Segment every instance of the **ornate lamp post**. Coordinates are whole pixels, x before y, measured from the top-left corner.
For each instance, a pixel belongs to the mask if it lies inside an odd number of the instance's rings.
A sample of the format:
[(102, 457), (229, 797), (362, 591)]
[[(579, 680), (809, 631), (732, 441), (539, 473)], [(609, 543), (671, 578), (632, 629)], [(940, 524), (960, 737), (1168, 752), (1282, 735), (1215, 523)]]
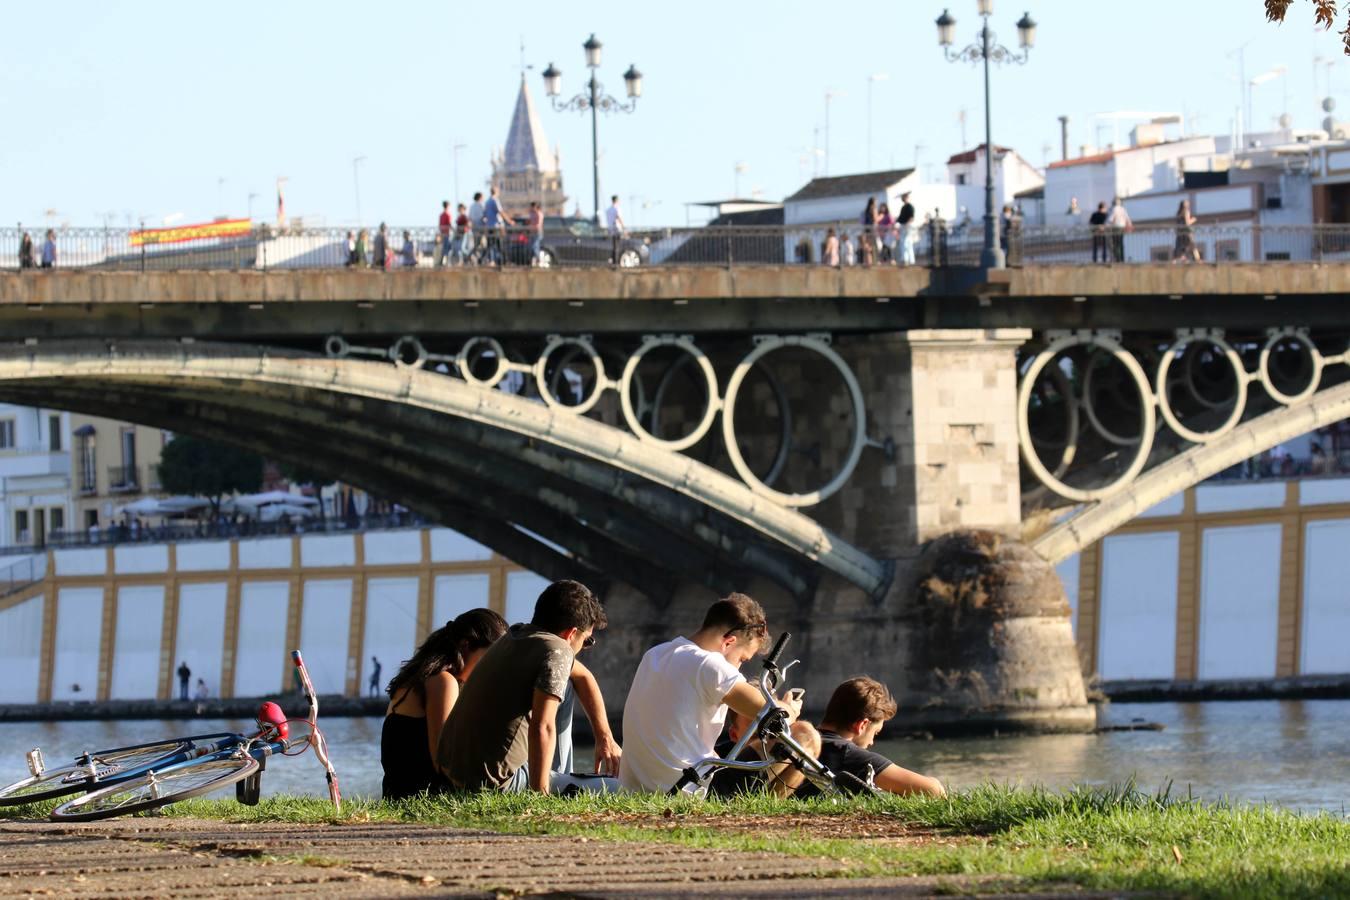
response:
[(587, 66), (591, 71), (587, 91), (561, 103), (558, 98), (561, 91), (561, 73), (551, 61), (542, 74), (546, 91), (556, 111), (573, 110), (581, 112), (590, 111), (592, 118), (593, 168), (593, 201), (595, 217), (598, 223), (600, 216), (600, 202), (598, 182), (598, 113), (634, 112), (642, 87), (642, 75), (633, 64), (623, 75), (628, 99), (626, 103), (604, 93), (603, 86), (597, 81), (596, 70), (600, 64), (602, 45), (593, 33), (583, 45)]
[(936, 22), (940, 44), (948, 61), (957, 62), (983, 63), (985, 88), (986, 159), (985, 212), (984, 246), (981, 257), (981, 265), (986, 268), (1005, 268), (1006, 262), (999, 235), (999, 222), (994, 209), (993, 154), (990, 96), (990, 62), (1024, 64), (1034, 43), (1036, 24), (1027, 12), (1017, 23), (1021, 52), (1017, 53), (999, 45), (988, 23), (992, 10), (992, 0), (977, 0), (977, 8), (983, 22), (976, 42), (958, 51), (951, 50), (954, 41), (956, 21), (945, 8)]

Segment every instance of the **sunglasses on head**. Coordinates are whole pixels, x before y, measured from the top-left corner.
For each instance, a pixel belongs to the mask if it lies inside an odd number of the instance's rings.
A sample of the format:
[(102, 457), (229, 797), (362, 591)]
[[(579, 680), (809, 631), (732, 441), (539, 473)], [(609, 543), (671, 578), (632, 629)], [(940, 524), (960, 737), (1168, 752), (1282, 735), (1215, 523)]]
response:
[(595, 645), (597, 640), (596, 636), (592, 634), (584, 639), (582, 645), (583, 650), (591, 648)]

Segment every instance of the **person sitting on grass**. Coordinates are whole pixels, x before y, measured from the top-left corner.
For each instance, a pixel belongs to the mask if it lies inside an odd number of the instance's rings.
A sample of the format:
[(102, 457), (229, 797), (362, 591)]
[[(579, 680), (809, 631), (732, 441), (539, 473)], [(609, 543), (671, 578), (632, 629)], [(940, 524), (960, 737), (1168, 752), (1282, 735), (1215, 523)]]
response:
[(389, 704), (381, 733), (381, 760), (384, 771), (382, 793), (385, 800), (401, 799), (427, 791), (437, 794), (450, 786), (433, 763), (444, 726), (460, 695), (462, 687), (488, 648), (507, 631), (507, 624), (501, 616), (490, 609), (480, 608), (467, 611), (431, 634), (388, 684)]
[[(463, 790), (493, 789), (510, 792), (535, 791), (546, 793), (568, 780), (553, 778), (559, 733), (558, 714), (575, 667), (575, 654), (593, 643), (593, 633), (608, 624), (604, 609), (588, 588), (576, 581), (564, 580), (551, 583), (537, 599), (530, 625), (515, 624), (486, 652), (463, 689), (442, 733), (435, 761), (454, 787)], [(618, 750), (609, 734), (599, 688), (578, 690), (576, 695), (591, 718), (597, 733), (596, 770), (618, 766)], [(582, 681), (593, 687), (594, 679), (582, 666)], [(570, 734), (570, 718), (562, 724)], [(611, 783), (592, 785), (607, 790)]]
[[(871, 678), (860, 676), (848, 680), (839, 685), (831, 696), (819, 729), (821, 744), (819, 759), (836, 774), (847, 773), (866, 783), (871, 779), (878, 789), (895, 794), (925, 794), (937, 797), (946, 796), (945, 788), (937, 779), (907, 770), (881, 755), (869, 750), (885, 723), (897, 713), (897, 705), (886, 686)], [(802, 799), (820, 793), (809, 783), (795, 794)], [(840, 784), (847, 791), (849, 786)]]
[[(730, 708), (753, 718), (765, 703), (758, 687), (748, 683), (739, 670), (741, 664), (759, 654), (767, 644), (767, 624), (762, 606), (744, 594), (734, 593), (710, 606), (700, 629), (690, 638), (681, 636), (648, 650), (639, 664), (624, 707), (623, 728), (626, 750), (619, 780), (625, 790), (667, 792), (678, 782), (684, 770), (712, 754)], [(779, 704), (788, 710), (791, 722), (800, 714), (800, 700), (781, 700)]]
[[(805, 781), (804, 772), (781, 760), (768, 769), (756, 771), (719, 768), (709, 785), (708, 794), (713, 797), (730, 798), (739, 794), (752, 793), (766, 790), (778, 797), (791, 796)], [(754, 719), (733, 709), (728, 712), (724, 738), (715, 746), (715, 754), (725, 760), (747, 730), (754, 726)], [(816, 729), (809, 722), (798, 720), (790, 726), (791, 737), (812, 756), (818, 758), (821, 750), (821, 739)], [(756, 736), (748, 742), (737, 759), (741, 761), (759, 761), (767, 759), (762, 741)]]

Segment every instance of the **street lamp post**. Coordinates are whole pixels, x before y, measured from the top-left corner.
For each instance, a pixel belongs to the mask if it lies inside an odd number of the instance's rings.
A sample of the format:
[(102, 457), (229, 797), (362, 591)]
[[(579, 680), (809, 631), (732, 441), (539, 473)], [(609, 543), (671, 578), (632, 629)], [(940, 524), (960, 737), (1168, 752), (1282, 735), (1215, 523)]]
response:
[(1006, 258), (1001, 246), (999, 231), (999, 222), (994, 209), (994, 198), (992, 124), (990, 90), (990, 62), (1025, 64), (1034, 43), (1036, 24), (1026, 12), (1016, 24), (1019, 34), (1020, 54), (998, 44), (989, 26), (989, 18), (992, 13), (992, 0), (977, 0), (978, 13), (982, 19), (982, 26), (976, 42), (959, 51), (952, 51), (956, 21), (945, 8), (936, 22), (940, 44), (948, 61), (957, 62), (983, 63), (985, 92), (986, 156), (985, 212), (984, 245), (981, 256), (981, 265), (988, 269), (1000, 269), (1006, 267)]
[(593, 33), (583, 45), (587, 66), (591, 71), (586, 93), (579, 94), (564, 102), (560, 102), (558, 98), (561, 91), (561, 73), (551, 61), (542, 74), (546, 91), (556, 111), (573, 110), (583, 112), (590, 111), (592, 119), (593, 178), (593, 201), (595, 220), (600, 222), (600, 206), (598, 160), (598, 113), (632, 113), (641, 94), (642, 75), (633, 64), (623, 75), (628, 99), (626, 103), (604, 93), (603, 86), (597, 81), (596, 72), (600, 64), (602, 45)]

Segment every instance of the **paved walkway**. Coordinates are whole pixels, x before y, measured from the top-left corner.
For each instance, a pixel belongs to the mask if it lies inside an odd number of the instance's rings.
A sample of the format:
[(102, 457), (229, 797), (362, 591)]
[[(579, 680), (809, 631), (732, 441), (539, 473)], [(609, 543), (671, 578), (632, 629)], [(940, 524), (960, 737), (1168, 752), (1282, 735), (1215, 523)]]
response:
[[(526, 894), (572, 898), (629, 897), (654, 898), (814, 897), (847, 898), (950, 895), (958, 881), (933, 878), (857, 879), (832, 877), (846, 873), (847, 863), (828, 859), (697, 849), (661, 843), (623, 843), (571, 837), (520, 836), (412, 825), (366, 824), (322, 826), (279, 824), (241, 825), (171, 818), (135, 818), (83, 825), (0, 821), (0, 896), (151, 897), (238, 897), (241, 890), (262, 889), (275, 896), (507, 898)], [(962, 878), (960, 886), (969, 889), (977, 884)]]

